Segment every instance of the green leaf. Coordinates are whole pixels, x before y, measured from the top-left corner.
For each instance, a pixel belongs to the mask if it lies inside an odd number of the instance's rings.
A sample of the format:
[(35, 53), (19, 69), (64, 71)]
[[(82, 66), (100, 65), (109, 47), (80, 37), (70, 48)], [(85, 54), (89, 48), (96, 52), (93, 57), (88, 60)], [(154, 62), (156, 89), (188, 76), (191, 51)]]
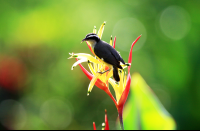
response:
[(132, 76), (131, 86), (130, 91), (129, 97), (130, 97), (126, 104), (124, 108), (124, 115), (123, 113), (124, 119), (123, 117), (124, 125), (124, 129), (127, 130), (135, 130), (133, 129), (139, 130), (137, 129), (146, 130), (171, 130), (176, 129), (176, 125), (174, 120), (170, 114), (167, 111), (155, 95), (151, 89), (146, 83), (142, 77), (138, 73), (134, 73)]

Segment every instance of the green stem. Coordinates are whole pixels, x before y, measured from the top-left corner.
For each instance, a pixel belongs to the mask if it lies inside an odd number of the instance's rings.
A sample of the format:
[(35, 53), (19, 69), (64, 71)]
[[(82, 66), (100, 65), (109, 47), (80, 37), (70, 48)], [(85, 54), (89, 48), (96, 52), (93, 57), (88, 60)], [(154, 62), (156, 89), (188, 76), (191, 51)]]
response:
[(119, 116), (121, 129), (124, 130), (123, 120), (122, 116)]
[(119, 107), (121, 108), (118, 107), (118, 113), (120, 122), (121, 129), (124, 130), (123, 119), (123, 107)]

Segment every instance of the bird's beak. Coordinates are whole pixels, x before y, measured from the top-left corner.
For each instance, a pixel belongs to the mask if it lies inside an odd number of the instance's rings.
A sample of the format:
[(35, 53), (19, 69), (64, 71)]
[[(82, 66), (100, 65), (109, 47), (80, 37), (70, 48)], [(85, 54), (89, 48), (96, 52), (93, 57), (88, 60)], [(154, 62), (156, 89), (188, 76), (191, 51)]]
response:
[(81, 42), (81, 43), (85, 41), (85, 37)]

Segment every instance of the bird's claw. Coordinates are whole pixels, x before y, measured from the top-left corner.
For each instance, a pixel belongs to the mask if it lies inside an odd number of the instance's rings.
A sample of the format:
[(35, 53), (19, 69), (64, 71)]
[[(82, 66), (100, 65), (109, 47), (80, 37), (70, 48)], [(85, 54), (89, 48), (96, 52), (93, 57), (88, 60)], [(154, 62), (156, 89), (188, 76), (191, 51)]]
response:
[(107, 70), (102, 72), (100, 71), (96, 72), (102, 74), (103, 74), (107, 72), (108, 71), (110, 71), (110, 69)]
[(103, 74), (105, 72), (98, 71), (97, 73)]

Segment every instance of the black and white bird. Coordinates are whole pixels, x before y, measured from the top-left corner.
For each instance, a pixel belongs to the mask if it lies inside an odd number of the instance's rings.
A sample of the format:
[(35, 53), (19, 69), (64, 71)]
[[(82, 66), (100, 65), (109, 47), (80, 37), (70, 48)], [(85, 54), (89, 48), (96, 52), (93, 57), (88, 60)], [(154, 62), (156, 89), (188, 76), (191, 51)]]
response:
[(121, 69), (122, 69), (122, 65), (121, 67), (120, 62), (124, 64), (125, 64), (124, 60), (122, 58), (116, 50), (109, 44), (104, 41), (103, 41), (99, 38), (97, 34), (93, 33), (88, 33), (90, 34), (87, 34), (85, 38), (81, 41), (84, 42), (82, 41), (87, 41), (91, 46), (96, 56), (98, 57), (102, 60), (108, 65), (111, 67), (113, 67), (113, 77), (117, 82), (121, 80), (120, 79), (118, 72), (118, 68)]

